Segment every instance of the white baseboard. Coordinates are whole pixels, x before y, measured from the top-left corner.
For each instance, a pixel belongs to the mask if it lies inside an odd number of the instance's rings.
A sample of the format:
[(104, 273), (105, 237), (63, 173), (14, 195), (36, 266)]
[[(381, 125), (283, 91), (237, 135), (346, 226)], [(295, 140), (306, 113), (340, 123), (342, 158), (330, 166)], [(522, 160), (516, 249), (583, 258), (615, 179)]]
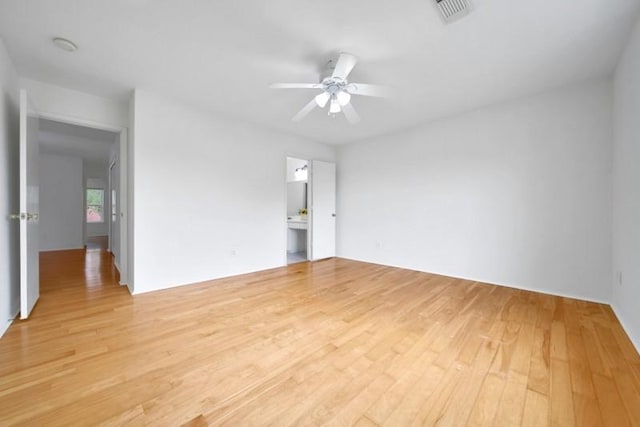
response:
[(365, 260), (343, 257), (338, 257), (340, 258), (373, 264), (386, 266), (431, 274), (441, 275), (447, 277), (472, 281), (510, 288), (545, 294), (555, 296), (569, 298), (602, 304), (610, 306), (635, 349), (640, 355), (640, 331), (632, 329), (631, 324), (622, 316), (622, 312), (613, 302), (591, 298), (587, 298), (583, 296), (566, 294), (551, 291), (543, 289), (537, 289), (519, 286), (511, 284), (499, 284), (473, 278), (460, 277), (451, 275), (425, 271), (399, 266), (377, 263)]
[(120, 286), (127, 286), (127, 284), (126, 280), (123, 280), (123, 279), (120, 268), (117, 262), (117, 260), (115, 256), (113, 256), (113, 260), (114, 266), (118, 272), (119, 280), (119, 282), (118, 282)]
[(7, 320), (5, 324), (1, 325), (0, 326), (0, 339), (8, 329), (19, 313), (19, 308), (15, 313), (12, 319)]
[(84, 246), (74, 247), (53, 248), (41, 249), (39, 251), (40, 253), (51, 252), (60, 251), (77, 250), (81, 250), (85, 249), (86, 245), (82, 245)]
[(627, 336), (638, 353), (640, 354), (640, 336), (636, 334), (639, 331), (634, 330), (629, 322), (626, 322), (625, 318), (622, 315), (622, 311), (618, 308), (616, 304), (613, 303), (610, 305)]
[(0, 325), (0, 339), (8, 329), (12, 323), (13, 321), (13, 319), (6, 321), (6, 323), (2, 325)]
[(491, 281), (470, 277), (463, 277), (446, 273), (421, 270), (414, 268), (400, 265), (384, 264), (377, 262), (373, 262), (362, 259), (350, 258), (342, 256), (337, 256), (340, 258), (372, 264), (397, 268), (448, 277), (492, 285), (538, 293), (554, 296), (574, 299), (608, 305), (611, 305), (610, 301), (576, 294), (560, 293), (556, 291), (546, 289), (526, 287), (515, 284), (498, 283)]

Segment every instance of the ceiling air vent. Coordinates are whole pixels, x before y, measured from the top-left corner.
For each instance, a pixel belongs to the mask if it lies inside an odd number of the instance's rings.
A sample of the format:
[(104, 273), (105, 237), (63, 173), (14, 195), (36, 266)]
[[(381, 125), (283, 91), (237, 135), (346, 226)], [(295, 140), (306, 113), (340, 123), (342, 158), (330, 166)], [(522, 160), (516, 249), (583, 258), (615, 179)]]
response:
[(450, 23), (470, 13), (471, 7), (468, 0), (435, 0), (438, 7), (442, 15), (445, 22)]

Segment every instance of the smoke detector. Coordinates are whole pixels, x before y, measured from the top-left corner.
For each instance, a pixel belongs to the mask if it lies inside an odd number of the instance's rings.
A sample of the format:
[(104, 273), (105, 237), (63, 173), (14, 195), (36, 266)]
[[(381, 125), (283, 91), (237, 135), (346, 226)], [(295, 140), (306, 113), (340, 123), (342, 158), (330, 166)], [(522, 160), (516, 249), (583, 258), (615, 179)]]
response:
[(446, 23), (450, 23), (455, 21), (467, 15), (471, 12), (471, 6), (468, 0), (435, 0), (437, 6), (443, 18)]

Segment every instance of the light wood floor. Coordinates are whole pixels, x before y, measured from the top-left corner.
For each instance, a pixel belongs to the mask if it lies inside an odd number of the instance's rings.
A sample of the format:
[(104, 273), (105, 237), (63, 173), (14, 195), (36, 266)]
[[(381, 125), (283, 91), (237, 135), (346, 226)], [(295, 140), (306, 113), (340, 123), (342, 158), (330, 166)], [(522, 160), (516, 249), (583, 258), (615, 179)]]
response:
[(392, 268), (338, 259), (292, 265), (281, 269), (132, 297), (116, 283), (110, 255), (102, 251), (64, 251), (46, 253), (41, 256), (42, 295), (29, 321), (15, 321), (0, 342), (0, 425), (171, 425), (289, 425), (293, 424), (370, 425), (580, 425), (640, 425), (640, 359), (608, 306)]

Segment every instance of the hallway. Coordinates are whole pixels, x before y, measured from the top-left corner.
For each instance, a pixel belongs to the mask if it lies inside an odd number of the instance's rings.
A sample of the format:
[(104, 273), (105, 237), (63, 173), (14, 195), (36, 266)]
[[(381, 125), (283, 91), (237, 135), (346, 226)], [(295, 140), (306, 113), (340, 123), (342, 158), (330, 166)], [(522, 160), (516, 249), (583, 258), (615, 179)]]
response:
[(73, 293), (74, 297), (81, 297), (91, 292), (99, 291), (108, 293), (115, 289), (127, 292), (118, 283), (118, 273), (113, 264), (113, 257), (106, 249), (107, 245), (105, 237), (94, 237), (89, 239), (86, 249), (40, 252), (40, 299), (31, 315), (37, 318), (40, 311), (44, 311), (42, 305), (46, 305), (49, 300), (57, 300), (56, 296), (58, 292)]

